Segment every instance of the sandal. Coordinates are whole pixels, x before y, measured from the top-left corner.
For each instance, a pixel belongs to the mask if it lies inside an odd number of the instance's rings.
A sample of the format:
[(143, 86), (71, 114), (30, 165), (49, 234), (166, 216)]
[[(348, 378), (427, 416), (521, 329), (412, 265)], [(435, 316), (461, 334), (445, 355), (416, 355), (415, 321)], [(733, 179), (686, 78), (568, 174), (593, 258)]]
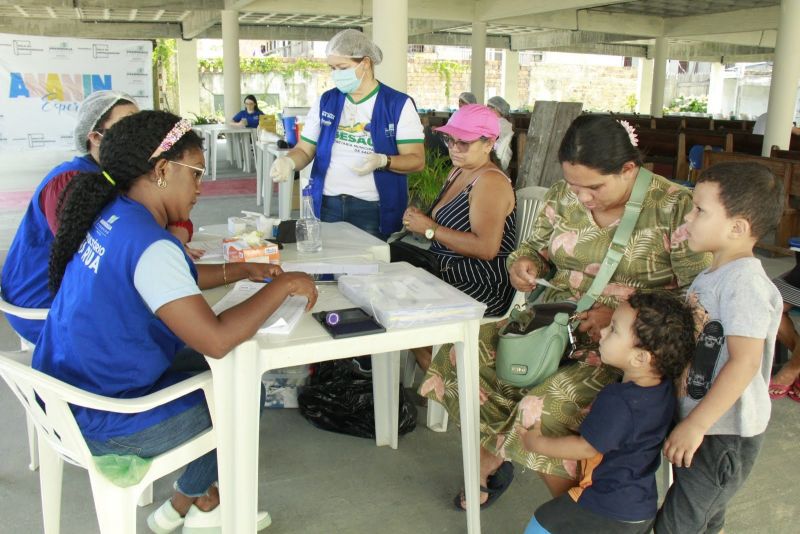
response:
[(793, 384), (788, 385), (773, 383), (771, 380), (768, 387), (769, 396), (772, 400), (783, 398), (787, 396), (792, 388)]
[[(509, 461), (504, 461), (494, 474), (490, 475), (487, 479), (487, 487), (479, 486), (480, 492), (489, 494), (487, 500), (480, 505), (481, 510), (486, 509), (498, 499), (508, 488), (513, 480), (514, 474), (514, 465)], [(453, 501), (456, 509), (463, 512), (465, 509), (461, 503), (466, 500), (463, 488), (455, 497)]]
[(798, 377), (792, 385), (790, 390), (788, 390), (787, 397), (796, 402), (800, 403), (800, 377)]

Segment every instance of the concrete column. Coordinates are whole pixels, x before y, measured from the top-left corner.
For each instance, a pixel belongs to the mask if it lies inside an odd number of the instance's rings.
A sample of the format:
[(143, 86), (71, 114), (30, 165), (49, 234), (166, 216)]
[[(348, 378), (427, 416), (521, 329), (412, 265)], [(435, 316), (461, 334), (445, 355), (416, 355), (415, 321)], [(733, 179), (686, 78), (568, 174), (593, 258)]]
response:
[(476, 97), (478, 103), (485, 104), (485, 73), (486, 63), (485, 59), (486, 53), (486, 22), (475, 21), (472, 25), (471, 44), (472, 49), (471, 60), (471, 78), (470, 90)]
[(800, 47), (800, 32), (795, 31), (800, 23), (800, 0), (782, 0), (781, 4), (769, 96), (768, 117), (762, 150), (762, 156), (769, 156), (772, 145), (776, 145), (783, 149), (789, 149), (798, 83), (800, 76), (800, 63), (796, 58), (796, 52)]
[(200, 114), (199, 80), (199, 76), (197, 56), (197, 40), (186, 41), (182, 39), (177, 39), (177, 69), (179, 100), (179, 114), (187, 119), (190, 113)]
[(372, 30), (373, 40), (381, 49), (383, 53), (383, 62), (376, 67), (376, 77), (391, 87), (403, 92), (407, 91), (408, 39), (408, 0), (372, 0), (372, 7), (373, 19)]
[(724, 64), (717, 62), (711, 64), (710, 79), (707, 103), (707, 112), (713, 116), (721, 116), (723, 112), (724, 92)]
[(226, 121), (230, 119), (243, 108), (241, 93), (241, 78), (240, 61), (238, 12), (231, 10), (222, 10), (221, 19), (223, 46), (223, 76), (224, 98), (224, 110)]
[(667, 48), (667, 39), (662, 36), (655, 38), (655, 42), (653, 58), (654, 63), (653, 68), (653, 77), (651, 99), (650, 112), (653, 117), (663, 117), (663, 112), (664, 94), (666, 74)]
[(511, 110), (519, 108), (519, 91), (518, 87), (519, 73), (519, 51), (503, 50), (503, 63), (502, 90), (503, 96), (510, 106)]
[(653, 80), (653, 72), (654, 60), (645, 58), (639, 58), (637, 86), (638, 84), (638, 100), (635, 112), (647, 114), (651, 111), (651, 103)]

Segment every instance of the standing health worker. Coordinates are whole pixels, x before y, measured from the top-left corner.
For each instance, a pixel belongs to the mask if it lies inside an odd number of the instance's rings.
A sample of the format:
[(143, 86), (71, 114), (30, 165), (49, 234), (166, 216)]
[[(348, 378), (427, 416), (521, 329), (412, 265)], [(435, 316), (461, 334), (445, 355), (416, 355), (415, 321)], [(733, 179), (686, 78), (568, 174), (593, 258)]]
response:
[(374, 67), (382, 61), (381, 49), (360, 31), (349, 29), (336, 34), (327, 45), (326, 55), (336, 87), (325, 92), (310, 110), (298, 143), (287, 155), (276, 159), (270, 173), (275, 182), (293, 179), (294, 171), (304, 168), (313, 160), (310, 184), (315, 212), (323, 222), (348, 222), (383, 240), (402, 227), (402, 215), (408, 203), (407, 173), (423, 170), (425, 162), (423, 129), (413, 100), (407, 95), (375, 80)]

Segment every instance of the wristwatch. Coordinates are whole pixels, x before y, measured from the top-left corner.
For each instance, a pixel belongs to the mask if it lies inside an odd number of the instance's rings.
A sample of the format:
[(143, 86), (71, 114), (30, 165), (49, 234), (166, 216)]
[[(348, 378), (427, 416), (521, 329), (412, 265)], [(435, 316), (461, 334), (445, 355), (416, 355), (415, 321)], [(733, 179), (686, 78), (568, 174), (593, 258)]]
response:
[(434, 238), (436, 229), (438, 228), (438, 224), (434, 224), (434, 226), (425, 230), (424, 235), (426, 239), (431, 240)]
[(386, 163), (382, 168), (384, 170), (388, 171), (390, 170), (391, 160), (391, 156), (386, 155), (387, 160)]

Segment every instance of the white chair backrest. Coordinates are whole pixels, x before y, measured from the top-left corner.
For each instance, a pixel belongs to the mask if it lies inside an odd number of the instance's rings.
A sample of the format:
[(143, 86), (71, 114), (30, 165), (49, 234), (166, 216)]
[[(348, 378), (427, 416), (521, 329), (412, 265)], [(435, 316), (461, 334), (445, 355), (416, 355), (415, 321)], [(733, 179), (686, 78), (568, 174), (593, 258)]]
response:
[(535, 220), (543, 204), (548, 188), (537, 186), (529, 186), (516, 191), (517, 210), (516, 217), (516, 242), (517, 248), (522, 243), (529, 238), (533, 228)]
[(91, 400), (104, 398), (81, 390), (58, 380), (17, 361), (13, 353), (0, 352), (0, 374), (24, 407), (29, 417), (38, 429), (40, 437), (44, 438), (57, 453), (71, 463), (85, 468), (91, 456), (70, 408), (69, 403), (82, 406), (95, 404)]
[(0, 312), (25, 319), (38, 320), (45, 320), (50, 309), (46, 308), (41, 309), (39, 308), (25, 308), (13, 305), (2, 298), (2, 291), (0, 288)]

